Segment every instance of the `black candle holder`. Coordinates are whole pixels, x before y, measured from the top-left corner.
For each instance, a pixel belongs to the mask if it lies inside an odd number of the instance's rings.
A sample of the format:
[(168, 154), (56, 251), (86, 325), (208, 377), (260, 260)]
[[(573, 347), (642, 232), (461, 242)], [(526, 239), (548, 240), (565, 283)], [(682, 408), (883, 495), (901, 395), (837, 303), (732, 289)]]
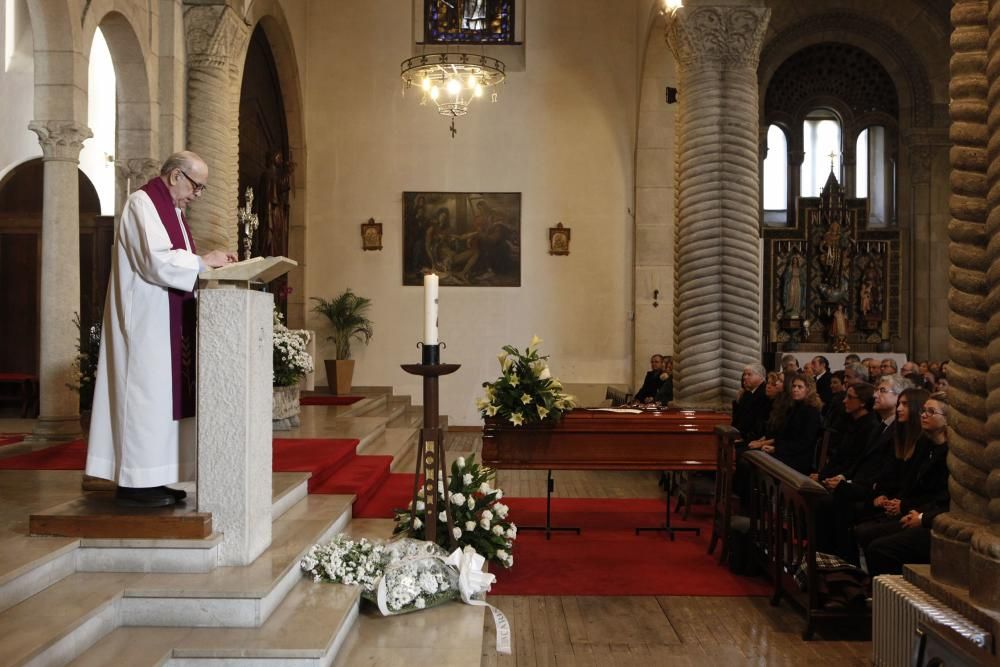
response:
[[(402, 369), (408, 373), (423, 376), (423, 422), (417, 449), (415, 477), (413, 487), (411, 517), (417, 518), (418, 491), (421, 487), (420, 479), (422, 475), (425, 507), (423, 518), (425, 540), (436, 542), (439, 509), (437, 505), (442, 504), (445, 511), (449, 542), (454, 548), (456, 544), (452, 514), (447, 492), (448, 480), (444, 450), (443, 433), (439, 425), (439, 377), (453, 373), (460, 368), (459, 364), (440, 364), (440, 349), (447, 346), (443, 343), (431, 345), (420, 343), (422, 364), (401, 364)], [(438, 487), (439, 481), (445, 492), (440, 493)]]

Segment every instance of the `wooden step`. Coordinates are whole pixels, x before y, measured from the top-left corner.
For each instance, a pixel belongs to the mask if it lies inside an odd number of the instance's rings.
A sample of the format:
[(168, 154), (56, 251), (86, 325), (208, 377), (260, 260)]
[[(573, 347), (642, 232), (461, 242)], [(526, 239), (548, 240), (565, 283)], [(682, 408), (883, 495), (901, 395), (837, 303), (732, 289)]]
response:
[(113, 493), (103, 492), (93, 492), (49, 509), (31, 514), (29, 518), (29, 531), (31, 535), (89, 538), (116, 538), (129, 539), (150, 538), (173, 539), (203, 539), (212, 535), (212, 523), (211, 514), (197, 511), (194, 502), (186, 501), (169, 507), (144, 509), (122, 507), (116, 504)]

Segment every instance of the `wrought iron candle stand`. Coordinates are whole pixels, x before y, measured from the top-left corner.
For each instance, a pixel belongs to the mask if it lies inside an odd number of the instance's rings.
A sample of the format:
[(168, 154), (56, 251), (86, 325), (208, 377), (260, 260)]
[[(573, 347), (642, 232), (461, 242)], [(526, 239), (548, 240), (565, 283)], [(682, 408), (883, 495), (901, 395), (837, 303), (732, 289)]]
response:
[[(453, 547), (456, 543), (453, 531), (454, 526), (447, 489), (448, 483), (443, 434), (439, 425), (439, 377), (453, 373), (460, 368), (459, 364), (440, 364), (440, 348), (447, 346), (443, 343), (431, 345), (418, 343), (422, 353), (422, 362), (418, 364), (405, 364), (400, 367), (409, 374), (423, 376), (423, 424), (418, 445), (415, 475), (412, 498), (413, 502), (412, 517), (417, 518), (418, 491), (423, 477), (425, 511), (424, 516), (424, 538), (435, 543), (438, 524), (439, 502), (444, 505), (449, 541)], [(444, 493), (439, 493), (438, 486), (439, 480), (443, 485)]]

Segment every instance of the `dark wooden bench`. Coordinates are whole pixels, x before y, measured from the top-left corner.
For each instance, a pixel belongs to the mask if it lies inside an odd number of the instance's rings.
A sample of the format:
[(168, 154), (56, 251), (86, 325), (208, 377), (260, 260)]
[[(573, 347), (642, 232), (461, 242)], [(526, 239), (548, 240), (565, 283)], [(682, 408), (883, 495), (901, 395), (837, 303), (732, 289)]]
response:
[(736, 500), (733, 494), (733, 478), (735, 471), (735, 444), (743, 439), (740, 432), (731, 426), (719, 424), (714, 429), (717, 439), (715, 490), (713, 502), (713, 522), (708, 554), (713, 554), (717, 545), (722, 544), (718, 561), (722, 564), (727, 562), (730, 545), (730, 532), (733, 526), (733, 508)]
[[(816, 506), (829, 494), (823, 486), (771, 456), (757, 451), (750, 451), (742, 455), (750, 465), (752, 482), (749, 538), (752, 557), (771, 579), (774, 587), (771, 603), (777, 606), (783, 597), (791, 599), (805, 614), (806, 625), (802, 635), (805, 640), (812, 637), (817, 620), (838, 619), (870, 619), (870, 611), (854, 608), (827, 608), (820, 592), (820, 572), (816, 565)], [(806, 563), (806, 585), (803, 591), (794, 577), (802, 563)]]
[(38, 386), (37, 377), (26, 373), (0, 372), (0, 385), (14, 386), (18, 391), (16, 395), (0, 395), (0, 401), (11, 402), (20, 402), (22, 418), (34, 417), (37, 413), (37, 404)]

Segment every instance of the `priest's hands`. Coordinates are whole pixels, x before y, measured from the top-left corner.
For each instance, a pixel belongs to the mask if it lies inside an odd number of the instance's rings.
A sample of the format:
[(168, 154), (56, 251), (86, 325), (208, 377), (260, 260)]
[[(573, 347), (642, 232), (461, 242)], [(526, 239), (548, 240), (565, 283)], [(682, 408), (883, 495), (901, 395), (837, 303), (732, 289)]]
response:
[(237, 257), (234, 253), (217, 250), (213, 250), (201, 256), (202, 261), (210, 268), (218, 268), (237, 261)]

